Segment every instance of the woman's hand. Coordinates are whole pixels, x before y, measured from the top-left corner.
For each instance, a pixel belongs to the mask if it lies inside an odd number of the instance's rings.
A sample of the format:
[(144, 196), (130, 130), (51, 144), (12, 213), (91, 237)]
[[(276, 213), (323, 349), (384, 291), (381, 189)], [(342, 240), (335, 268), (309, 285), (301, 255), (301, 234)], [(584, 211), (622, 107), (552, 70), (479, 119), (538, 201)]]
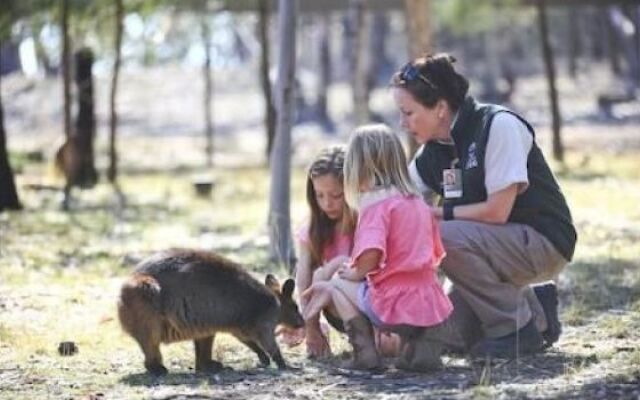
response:
[(442, 220), (443, 218), (443, 208), (441, 207), (432, 207), (431, 209), (433, 216), (439, 220)]

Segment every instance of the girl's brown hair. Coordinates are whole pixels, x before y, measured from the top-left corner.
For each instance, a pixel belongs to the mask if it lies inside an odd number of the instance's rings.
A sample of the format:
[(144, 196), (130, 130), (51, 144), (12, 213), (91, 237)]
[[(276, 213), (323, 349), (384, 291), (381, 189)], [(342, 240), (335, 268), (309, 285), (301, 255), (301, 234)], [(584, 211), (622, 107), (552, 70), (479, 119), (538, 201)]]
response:
[[(323, 256), (324, 248), (334, 240), (335, 233), (335, 229), (337, 221), (331, 219), (323, 212), (318, 203), (313, 184), (313, 179), (327, 175), (331, 175), (336, 178), (341, 185), (343, 185), (343, 170), (345, 154), (345, 149), (341, 146), (333, 146), (323, 150), (316, 158), (309, 167), (307, 177), (306, 192), (307, 202), (311, 210), (309, 230), (310, 251), (313, 269), (317, 268), (323, 261)], [(356, 217), (355, 212), (349, 208), (345, 200), (342, 219), (342, 230), (346, 233), (352, 233), (355, 227)]]

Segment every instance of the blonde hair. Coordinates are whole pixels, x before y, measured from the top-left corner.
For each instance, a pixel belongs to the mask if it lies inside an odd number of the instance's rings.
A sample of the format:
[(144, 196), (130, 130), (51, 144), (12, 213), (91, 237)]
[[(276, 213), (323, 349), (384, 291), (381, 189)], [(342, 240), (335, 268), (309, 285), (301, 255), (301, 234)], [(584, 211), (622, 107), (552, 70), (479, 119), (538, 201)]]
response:
[(410, 180), (407, 168), (407, 161), (404, 149), (398, 138), (387, 125), (381, 124), (358, 126), (351, 137), (347, 149), (344, 170), (345, 182), (344, 186), (347, 203), (353, 208), (357, 208), (362, 190), (388, 189), (394, 187), (401, 193), (405, 195), (418, 195), (418, 191)]

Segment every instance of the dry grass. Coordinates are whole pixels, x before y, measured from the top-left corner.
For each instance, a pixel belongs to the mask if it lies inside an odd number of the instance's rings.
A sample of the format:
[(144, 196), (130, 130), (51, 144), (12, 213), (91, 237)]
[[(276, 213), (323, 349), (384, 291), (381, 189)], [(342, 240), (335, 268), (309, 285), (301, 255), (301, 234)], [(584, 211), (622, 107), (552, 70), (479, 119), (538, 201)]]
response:
[[(149, 170), (123, 174), (121, 183), (128, 202), (122, 209), (108, 184), (78, 194), (73, 213), (59, 212), (57, 192), (21, 190), (25, 211), (0, 215), (0, 399), (80, 399), (92, 394), (106, 399), (253, 398), (281, 397), (302, 399), (333, 398), (367, 399), (394, 396), (409, 398), (585, 398), (594, 396), (636, 398), (640, 379), (640, 268), (640, 174), (637, 151), (589, 153), (571, 151), (565, 168), (555, 168), (570, 201), (580, 236), (576, 257), (560, 278), (562, 316), (566, 330), (558, 346), (543, 355), (508, 362), (476, 365), (464, 359), (447, 358), (447, 370), (426, 377), (392, 372), (378, 376), (345, 374), (331, 365), (305, 360), (303, 347), (285, 350), (285, 357), (301, 370), (280, 373), (273, 369), (257, 370), (255, 357), (231, 337), (222, 337), (217, 343), (216, 355), (236, 370), (210, 376), (193, 373), (192, 344), (183, 342), (162, 349), (171, 374), (157, 381), (143, 374), (142, 356), (131, 339), (122, 334), (114, 317), (116, 296), (120, 282), (134, 262), (150, 252), (172, 246), (185, 246), (214, 249), (250, 265), (259, 276), (270, 270), (283, 277), (285, 270), (268, 262), (264, 224), (268, 207), (269, 174), (263, 167), (214, 169), (216, 185), (211, 199), (197, 198), (191, 186), (192, 169), (175, 170), (172, 174)], [(298, 222), (304, 214), (302, 168), (294, 168), (292, 191), (292, 218)], [(43, 173), (44, 165), (25, 160), (19, 183)], [(74, 340), (80, 351), (72, 357), (61, 357), (57, 351), (59, 341)], [(331, 340), (337, 352), (347, 348), (345, 340), (334, 331)]]

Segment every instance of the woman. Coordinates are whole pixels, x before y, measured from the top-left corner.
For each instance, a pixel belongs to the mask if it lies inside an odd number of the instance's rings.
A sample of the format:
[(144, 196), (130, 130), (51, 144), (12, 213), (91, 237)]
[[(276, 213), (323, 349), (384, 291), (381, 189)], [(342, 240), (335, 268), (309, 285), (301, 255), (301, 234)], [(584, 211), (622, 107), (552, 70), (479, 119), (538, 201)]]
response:
[(468, 92), (468, 81), (453, 68), (454, 58), (446, 54), (423, 56), (407, 64), (393, 75), (391, 84), (395, 102), (400, 111), (403, 127), (422, 146), (408, 166), (412, 180), (427, 198), (437, 193), (442, 199), (442, 206), (435, 209), (436, 215), (442, 219), (442, 236), (447, 254), (441, 266), (455, 288), (451, 294), (459, 327), (473, 355), (512, 357), (518, 354), (533, 353), (556, 341), (560, 333), (555, 286), (547, 285), (533, 289), (528, 285), (555, 277), (572, 258), (577, 237), (566, 201), (549, 167), (536, 143), (533, 129), (524, 119), (512, 111), (496, 105), (478, 103)]

